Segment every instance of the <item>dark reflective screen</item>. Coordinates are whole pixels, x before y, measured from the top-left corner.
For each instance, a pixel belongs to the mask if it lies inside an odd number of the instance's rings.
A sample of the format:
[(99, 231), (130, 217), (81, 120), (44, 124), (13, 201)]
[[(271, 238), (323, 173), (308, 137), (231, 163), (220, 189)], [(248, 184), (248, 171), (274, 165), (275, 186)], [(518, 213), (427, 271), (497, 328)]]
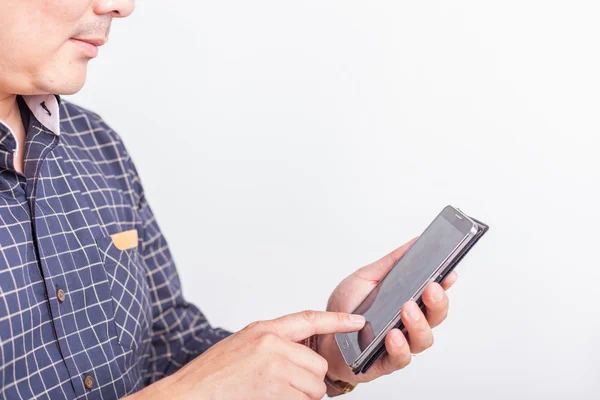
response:
[(451, 252), (458, 246), (465, 236), (440, 214), (384, 279), (369, 295), (357, 309), (354, 313), (364, 315), (367, 320), (366, 326), (360, 332), (348, 334), (347, 337), (351, 345), (359, 349), (358, 353), (361, 353), (395, 316), (400, 310), (402, 306), (436, 270)]

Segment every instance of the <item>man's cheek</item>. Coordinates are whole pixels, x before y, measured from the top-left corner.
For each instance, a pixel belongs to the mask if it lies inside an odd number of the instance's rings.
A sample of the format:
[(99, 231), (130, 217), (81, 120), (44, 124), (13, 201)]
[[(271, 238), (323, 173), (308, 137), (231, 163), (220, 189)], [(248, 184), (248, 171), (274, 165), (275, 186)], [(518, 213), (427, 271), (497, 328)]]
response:
[[(71, 28), (76, 27), (81, 19), (85, 16), (86, 13), (91, 11), (93, 0), (35, 0), (38, 4), (36, 8), (39, 10), (39, 14), (45, 21), (52, 21), (60, 27), (71, 26)], [(32, 6), (27, 8), (31, 10)]]

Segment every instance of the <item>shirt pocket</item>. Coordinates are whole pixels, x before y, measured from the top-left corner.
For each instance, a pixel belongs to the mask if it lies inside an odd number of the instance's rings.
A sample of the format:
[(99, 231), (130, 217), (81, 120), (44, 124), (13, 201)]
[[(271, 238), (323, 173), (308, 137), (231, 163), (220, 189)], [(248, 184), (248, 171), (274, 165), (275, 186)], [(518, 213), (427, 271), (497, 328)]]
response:
[(152, 310), (150, 300), (150, 290), (146, 278), (145, 270), (141, 262), (137, 247), (124, 250), (117, 248), (111, 236), (96, 238), (97, 247), (107, 275), (114, 308), (114, 320), (119, 344), (138, 353), (143, 353), (142, 349), (148, 345), (151, 340), (151, 316)]

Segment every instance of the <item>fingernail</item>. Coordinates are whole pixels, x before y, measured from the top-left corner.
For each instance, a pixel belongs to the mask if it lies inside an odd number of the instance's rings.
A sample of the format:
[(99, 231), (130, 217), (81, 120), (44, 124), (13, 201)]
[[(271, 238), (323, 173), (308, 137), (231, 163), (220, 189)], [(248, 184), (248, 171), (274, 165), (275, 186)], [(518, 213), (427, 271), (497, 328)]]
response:
[(433, 297), (436, 302), (438, 302), (442, 300), (444, 295), (444, 293), (443, 289), (439, 286), (436, 285), (433, 293)]
[(403, 345), (403, 341), (404, 342), (402, 334), (400, 332), (396, 332), (393, 337), (392, 340), (392, 341), (395, 346), (399, 346)]
[(357, 325), (364, 325), (366, 322), (366, 320), (364, 316), (355, 314), (350, 314), (350, 321), (356, 324)]
[(406, 314), (408, 318), (415, 322), (419, 320), (420, 318), (421, 313), (416, 303), (412, 302), (407, 305), (406, 310)]

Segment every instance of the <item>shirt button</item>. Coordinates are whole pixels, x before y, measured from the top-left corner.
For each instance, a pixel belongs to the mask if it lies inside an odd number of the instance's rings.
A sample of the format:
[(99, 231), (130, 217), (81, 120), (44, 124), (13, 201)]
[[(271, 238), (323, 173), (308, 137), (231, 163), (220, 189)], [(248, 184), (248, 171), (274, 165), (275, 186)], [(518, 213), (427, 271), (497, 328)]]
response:
[(94, 379), (89, 375), (87, 375), (84, 379), (84, 386), (88, 389), (92, 389), (94, 385)]
[(65, 293), (63, 289), (58, 289), (56, 293), (57, 298), (60, 303), (64, 302), (65, 300)]

